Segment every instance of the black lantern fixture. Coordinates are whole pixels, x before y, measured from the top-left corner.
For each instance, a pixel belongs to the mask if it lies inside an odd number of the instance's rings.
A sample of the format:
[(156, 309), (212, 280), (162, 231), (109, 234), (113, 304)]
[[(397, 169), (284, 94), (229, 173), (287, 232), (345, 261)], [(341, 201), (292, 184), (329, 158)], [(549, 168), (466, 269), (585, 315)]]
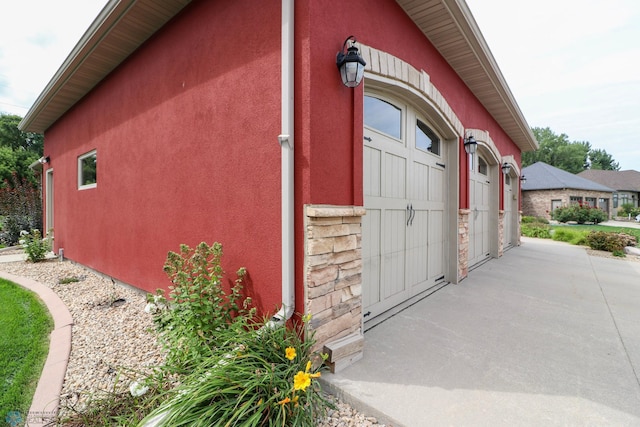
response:
[[(342, 51), (337, 53), (336, 62), (338, 68), (340, 72), (343, 84), (348, 87), (357, 87), (362, 80), (366, 63), (360, 55), (358, 49), (355, 45), (356, 40), (353, 36), (349, 36), (345, 41), (343, 45)], [(349, 47), (346, 46), (350, 43)]]
[(475, 154), (477, 150), (477, 143), (473, 136), (470, 134), (465, 138), (464, 143), (464, 147), (467, 154)]
[(520, 181), (523, 186), (526, 183), (527, 179), (523, 174), (520, 178)]
[(511, 165), (505, 162), (502, 166), (501, 168), (504, 175), (506, 175), (510, 172), (511, 166)]

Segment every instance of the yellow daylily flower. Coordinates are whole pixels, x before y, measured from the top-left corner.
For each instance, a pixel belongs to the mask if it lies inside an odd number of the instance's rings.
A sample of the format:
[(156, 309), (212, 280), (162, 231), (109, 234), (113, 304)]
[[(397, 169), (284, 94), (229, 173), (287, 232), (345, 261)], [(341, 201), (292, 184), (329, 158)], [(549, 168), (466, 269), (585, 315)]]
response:
[(300, 390), (305, 391), (307, 387), (311, 384), (311, 377), (309, 373), (304, 373), (306, 372), (299, 371), (294, 377), (294, 390)]
[(285, 357), (290, 360), (293, 360), (296, 356), (296, 352), (295, 348), (291, 347), (287, 347), (285, 350)]

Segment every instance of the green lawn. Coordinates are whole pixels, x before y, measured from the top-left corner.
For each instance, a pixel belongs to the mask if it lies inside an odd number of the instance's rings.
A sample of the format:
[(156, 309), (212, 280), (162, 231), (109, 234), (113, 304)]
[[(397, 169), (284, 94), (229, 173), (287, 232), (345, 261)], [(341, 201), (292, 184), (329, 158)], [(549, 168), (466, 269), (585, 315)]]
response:
[(25, 419), (31, 403), (36, 386), (48, 353), (49, 343), (49, 335), (53, 327), (53, 322), (45, 306), (35, 294), (11, 282), (0, 279), (0, 425), (12, 417)]

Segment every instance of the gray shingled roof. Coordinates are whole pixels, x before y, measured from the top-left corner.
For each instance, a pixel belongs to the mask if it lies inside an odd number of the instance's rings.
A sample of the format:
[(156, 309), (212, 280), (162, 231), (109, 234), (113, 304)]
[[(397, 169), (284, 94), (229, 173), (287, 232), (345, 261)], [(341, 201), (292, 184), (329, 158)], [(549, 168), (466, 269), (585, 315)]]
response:
[(633, 170), (618, 171), (602, 170), (594, 170), (590, 169), (579, 173), (578, 176), (582, 177), (617, 190), (622, 191), (640, 192), (640, 172)]
[(543, 162), (538, 162), (522, 169), (522, 174), (526, 177), (526, 181), (522, 187), (522, 191), (533, 190), (564, 189), (593, 190), (591, 191), (614, 192), (614, 189), (578, 176), (552, 166)]

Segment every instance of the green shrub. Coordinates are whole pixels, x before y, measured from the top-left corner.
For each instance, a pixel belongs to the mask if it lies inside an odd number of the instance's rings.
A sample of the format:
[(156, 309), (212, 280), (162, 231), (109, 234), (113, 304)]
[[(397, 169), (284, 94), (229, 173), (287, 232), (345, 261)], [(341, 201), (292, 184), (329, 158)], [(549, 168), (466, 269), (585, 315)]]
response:
[(635, 218), (639, 213), (640, 215), (640, 208), (634, 206), (634, 204), (630, 203), (626, 203), (622, 204), (618, 211), (618, 216), (628, 217), (630, 214), (631, 218)]
[(552, 239), (556, 241), (560, 241), (570, 243), (574, 245), (578, 245), (585, 244), (586, 240), (586, 236), (589, 232), (582, 230), (575, 230), (568, 227), (556, 227), (554, 229)]
[(7, 246), (12, 246), (18, 243), (21, 230), (42, 229), (42, 215), (41, 194), (39, 184), (35, 185), (27, 179), (18, 177), (17, 173), (13, 173), (10, 181), (6, 180), (0, 187), (0, 215), (4, 216), (2, 227), (0, 234), (0, 242)]
[(521, 234), (526, 237), (540, 238), (544, 238), (548, 239), (551, 238), (550, 227), (549, 225), (537, 223), (530, 224), (522, 223), (521, 226)]
[(159, 334), (159, 338), (167, 353), (167, 365), (179, 372), (188, 371), (205, 358), (211, 356), (212, 349), (219, 344), (219, 333), (231, 325), (235, 316), (249, 314), (247, 310), (251, 303), (250, 299), (244, 299), (242, 293), (242, 282), (246, 273), (244, 267), (237, 270), (237, 278), (227, 295), (223, 286), (224, 272), (220, 262), (223, 252), (221, 244), (217, 242), (210, 246), (203, 242), (193, 249), (186, 245), (180, 245), (180, 253), (169, 252), (163, 269), (172, 281), (168, 302), (163, 290), (158, 290), (156, 295), (148, 295), (145, 310), (152, 315)]
[(141, 425), (152, 419), (160, 419), (159, 426), (270, 426), (313, 427), (317, 417), (323, 414), (328, 403), (323, 396), (317, 379), (324, 359), (315, 355), (310, 351), (314, 341), (311, 335), (301, 339), (306, 333), (305, 323), (299, 328), (288, 328), (284, 325), (268, 326), (264, 322), (258, 325), (253, 324), (245, 317), (238, 317), (231, 327), (220, 332), (220, 338), (225, 342), (214, 348), (211, 356), (205, 360), (189, 375), (183, 378), (179, 387), (162, 396), (163, 403), (147, 417)]
[(43, 238), (39, 230), (35, 229), (30, 232), (23, 230), (20, 233), (21, 238), (19, 242), (23, 247), (27, 256), (28, 260), (35, 263), (45, 260), (46, 253), (50, 251), (50, 244), (48, 238)]
[(576, 204), (571, 204), (571, 205), (558, 208), (554, 210), (552, 215), (553, 219), (563, 223), (573, 221), (579, 224), (583, 224), (587, 222), (597, 224), (607, 219), (607, 214), (598, 208), (592, 208), (586, 205)]
[(624, 252), (624, 247), (629, 246), (635, 246), (637, 243), (636, 237), (624, 233), (620, 233), (599, 231), (592, 231), (587, 235), (586, 240), (590, 247), (595, 250), (601, 250), (615, 253)]
[[(317, 380), (325, 358), (311, 351), (316, 341), (307, 328), (309, 318), (303, 317), (303, 322), (292, 327), (264, 321), (255, 322), (255, 308), (249, 308), (251, 300), (242, 296), (242, 282), (246, 272), (241, 268), (238, 272), (238, 278), (227, 293), (222, 285), (224, 273), (221, 266), (222, 247), (218, 242), (210, 246), (203, 242), (194, 249), (182, 244), (179, 254), (170, 252), (164, 269), (173, 282), (168, 301), (162, 291), (149, 296), (145, 311), (152, 314), (161, 342), (167, 350), (167, 365), (164, 370), (177, 381), (178, 386), (161, 394), (155, 401), (162, 402), (140, 425), (153, 419), (161, 426), (190, 426), (195, 425), (218, 426), (290, 426), (313, 427), (317, 416), (323, 413), (330, 404), (323, 396)], [(154, 379), (146, 379), (130, 390), (131, 394), (139, 396), (149, 388), (157, 390), (161, 389), (149, 384)]]
[(523, 216), (521, 220), (521, 223), (526, 224), (536, 223), (543, 224), (548, 224), (549, 222), (546, 218), (530, 216)]

